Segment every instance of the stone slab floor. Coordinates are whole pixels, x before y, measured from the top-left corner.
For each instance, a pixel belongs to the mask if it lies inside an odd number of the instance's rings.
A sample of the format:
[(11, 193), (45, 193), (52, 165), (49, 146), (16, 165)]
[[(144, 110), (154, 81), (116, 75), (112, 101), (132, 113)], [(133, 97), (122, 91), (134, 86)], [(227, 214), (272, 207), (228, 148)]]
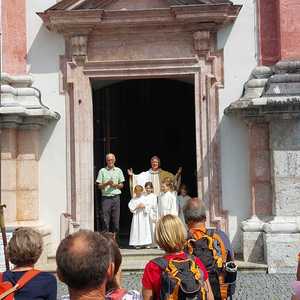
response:
[[(269, 300), (291, 300), (291, 295), (290, 282), (295, 279), (295, 275), (287, 274), (276, 274), (254, 273), (245, 273), (243, 272), (238, 274), (238, 280), (236, 292), (233, 299), (262, 300), (268, 299)], [(140, 281), (141, 273), (125, 273), (123, 276), (123, 284), (125, 288), (132, 289), (140, 290)], [(67, 294), (66, 287), (59, 283), (58, 299), (64, 299), (60, 297)]]

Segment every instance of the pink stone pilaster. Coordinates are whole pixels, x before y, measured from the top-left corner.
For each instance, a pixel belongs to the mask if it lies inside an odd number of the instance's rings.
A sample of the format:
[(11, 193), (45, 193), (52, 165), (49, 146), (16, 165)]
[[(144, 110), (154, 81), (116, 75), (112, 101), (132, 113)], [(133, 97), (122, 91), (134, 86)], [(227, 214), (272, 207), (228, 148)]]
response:
[(272, 65), (280, 60), (291, 59), (300, 59), (300, 25), (299, 21), (300, 9), (300, 4), (299, 0), (258, 0), (258, 17), (260, 64), (265, 65)]
[(92, 90), (89, 78), (83, 74), (83, 70), (82, 61), (78, 61), (78, 64), (74, 65), (72, 62), (72, 67), (68, 68), (70, 105), (72, 124), (70, 124), (71, 130), (71, 137), (72, 142), (71, 159), (72, 164), (71, 169), (73, 178), (71, 184), (74, 190), (71, 196), (71, 212), (73, 219), (80, 223), (81, 228), (89, 229), (93, 229), (94, 223), (94, 190), (93, 157), (93, 124), (91, 121), (93, 117)]
[(289, 59), (300, 59), (300, 24), (299, 20), (300, 12), (300, 0), (279, 0), (279, 8), (280, 18), (279, 16), (280, 24), (280, 35), (281, 57), (282, 60)]
[(2, 64), (2, 71), (13, 75), (26, 73), (26, 55), (27, 51), (26, 40), (26, 5), (25, 0), (2, 0), (2, 19)]

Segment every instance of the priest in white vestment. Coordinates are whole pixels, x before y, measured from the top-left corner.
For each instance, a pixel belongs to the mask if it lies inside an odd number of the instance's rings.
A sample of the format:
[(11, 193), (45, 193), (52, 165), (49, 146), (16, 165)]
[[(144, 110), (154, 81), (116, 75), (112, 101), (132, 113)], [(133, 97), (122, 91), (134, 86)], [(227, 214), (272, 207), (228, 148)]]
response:
[(129, 245), (137, 247), (148, 246), (152, 243), (152, 236), (150, 220), (151, 204), (145, 197), (142, 193), (143, 193), (143, 187), (139, 185), (136, 185), (134, 191), (136, 197), (132, 198), (128, 204), (128, 206), (133, 215), (132, 219)]
[(160, 168), (160, 159), (156, 156), (155, 156), (151, 158), (151, 167), (148, 171), (142, 172), (139, 174), (134, 174), (132, 169), (128, 169), (128, 173), (130, 177), (131, 191), (133, 191), (134, 187), (137, 185), (145, 186), (145, 183), (150, 181), (153, 185), (154, 193), (157, 196), (159, 196), (161, 192), (161, 183), (165, 180), (163, 179), (169, 178), (173, 180), (174, 182), (175, 187), (178, 188), (180, 184), (180, 177), (182, 169), (183, 168), (179, 168), (175, 176), (171, 173)]

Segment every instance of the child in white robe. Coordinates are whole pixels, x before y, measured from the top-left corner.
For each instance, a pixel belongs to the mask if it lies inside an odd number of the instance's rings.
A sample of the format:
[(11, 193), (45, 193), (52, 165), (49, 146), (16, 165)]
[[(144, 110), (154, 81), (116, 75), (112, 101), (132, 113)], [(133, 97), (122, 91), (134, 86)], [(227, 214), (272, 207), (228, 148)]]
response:
[(188, 194), (188, 190), (186, 185), (185, 184), (181, 184), (179, 190), (179, 195), (177, 196), (177, 200), (178, 212), (179, 216), (183, 223), (183, 224), (187, 224), (185, 222), (184, 215), (184, 211), (183, 213), (184, 207), (191, 198)]
[(152, 240), (150, 220), (150, 206), (147, 202), (143, 194), (143, 187), (137, 184), (134, 189), (135, 197), (128, 202), (128, 206), (133, 215), (131, 226), (130, 237), (129, 245), (134, 246), (138, 248), (152, 244)]
[(158, 212), (157, 197), (154, 193), (153, 191), (154, 191), (152, 182), (146, 182), (145, 187), (145, 194), (146, 204), (150, 206), (150, 218), (151, 232), (152, 236), (153, 246), (157, 246), (155, 245), (154, 244), (154, 240), (155, 226), (158, 219)]
[(166, 180), (161, 184), (161, 188), (162, 194), (159, 196), (158, 201), (158, 206), (159, 216), (161, 217), (165, 215), (170, 214), (177, 216), (178, 216), (178, 214), (177, 203), (175, 194), (171, 191), (171, 184), (170, 180)]

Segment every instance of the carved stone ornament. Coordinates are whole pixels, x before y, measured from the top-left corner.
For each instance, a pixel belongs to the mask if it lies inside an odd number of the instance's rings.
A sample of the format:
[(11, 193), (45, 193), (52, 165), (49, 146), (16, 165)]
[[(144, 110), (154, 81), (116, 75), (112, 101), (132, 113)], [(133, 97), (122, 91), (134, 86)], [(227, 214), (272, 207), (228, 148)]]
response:
[(198, 31), (193, 34), (194, 42), (194, 49), (199, 52), (203, 52), (204, 53), (209, 51), (210, 49), (210, 32), (208, 31)]
[(73, 56), (75, 60), (85, 60), (87, 55), (87, 36), (85, 35), (77, 35), (79, 36), (75, 36), (71, 37), (71, 48), (72, 58)]

